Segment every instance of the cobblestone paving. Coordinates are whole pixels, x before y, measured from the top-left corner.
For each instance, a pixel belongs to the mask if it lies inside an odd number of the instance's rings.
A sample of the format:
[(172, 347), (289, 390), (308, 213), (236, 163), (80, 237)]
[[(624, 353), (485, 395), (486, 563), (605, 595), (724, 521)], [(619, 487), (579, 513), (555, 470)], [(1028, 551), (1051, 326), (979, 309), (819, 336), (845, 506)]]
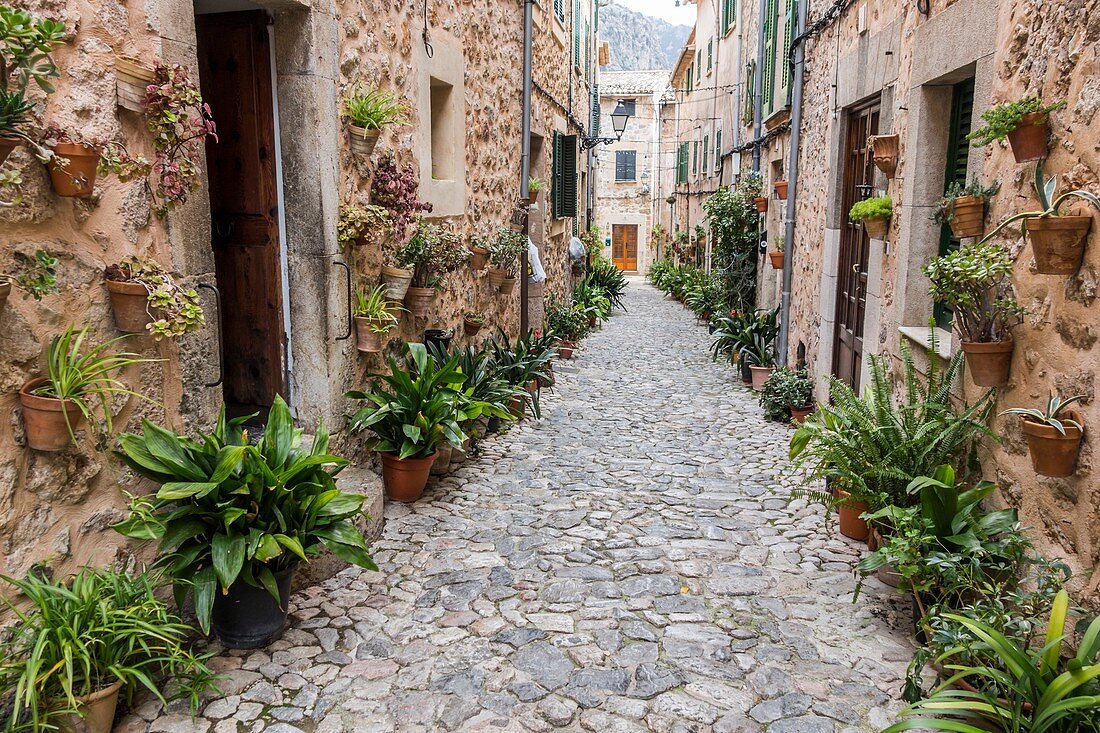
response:
[(527, 422), (486, 444), (482, 454), (434, 483), (416, 506), (387, 505), (385, 537), (374, 548), (381, 573), (351, 569), (292, 600), (293, 629), (266, 651), (229, 653), (217, 661), (229, 675), (226, 698), (210, 702), (198, 722), (178, 713), (145, 721), (133, 716), (123, 730), (269, 733), (446, 730), (527, 731), (767, 731), (771, 733), (878, 731), (895, 717), (900, 680), (909, 657), (907, 610), (891, 590), (871, 580), (857, 605), (850, 602), (860, 545), (826, 530), (819, 507), (786, 498), (797, 481), (784, 457), (790, 428), (764, 422), (752, 392), (741, 385), (733, 368), (709, 362), (707, 330), (642, 280), (633, 280), (628, 292), (627, 309), (589, 339), (572, 364), (559, 366), (559, 389), (545, 398), (542, 422)]

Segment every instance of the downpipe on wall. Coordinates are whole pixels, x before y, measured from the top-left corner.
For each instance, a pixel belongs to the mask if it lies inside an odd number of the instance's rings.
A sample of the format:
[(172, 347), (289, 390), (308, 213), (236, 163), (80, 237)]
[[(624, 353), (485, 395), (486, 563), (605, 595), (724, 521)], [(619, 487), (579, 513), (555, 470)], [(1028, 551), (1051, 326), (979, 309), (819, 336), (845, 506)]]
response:
[[(763, 72), (762, 53), (765, 42), (766, 2), (758, 2), (758, 36), (757, 55), (759, 60), (754, 71), (753, 132), (757, 142), (762, 138), (763, 114)], [(761, 166), (761, 151), (762, 145), (754, 143), (752, 167), (753, 172), (759, 173)]]
[[(522, 201), (527, 195), (527, 184), (530, 177), (531, 163), (531, 126), (533, 55), (533, 0), (524, 0), (524, 39), (522, 105), (522, 140), (521, 171), (517, 201)], [(520, 335), (525, 334), (529, 327), (528, 298), (529, 290), (528, 265), (528, 252), (525, 248), (520, 259)], [(524, 231), (530, 237), (530, 212), (525, 219)]]

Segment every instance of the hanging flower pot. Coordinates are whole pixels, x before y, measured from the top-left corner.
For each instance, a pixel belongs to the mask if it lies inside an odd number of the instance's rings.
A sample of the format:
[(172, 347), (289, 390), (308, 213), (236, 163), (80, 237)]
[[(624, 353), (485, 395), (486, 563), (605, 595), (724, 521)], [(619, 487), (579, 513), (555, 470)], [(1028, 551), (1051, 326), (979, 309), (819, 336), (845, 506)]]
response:
[(769, 199), (766, 196), (754, 197), (754, 202), (756, 209), (758, 213), (763, 213), (767, 212)]
[(35, 450), (54, 452), (63, 450), (70, 444), (72, 437), (70, 430), (74, 432), (83, 423), (84, 417), (78, 406), (70, 401), (32, 394), (33, 391), (47, 382), (47, 378), (37, 378), (26, 382), (18, 392), (23, 411), (24, 427), (28, 446)]
[(1030, 238), (1035, 259), (1037, 272), (1043, 274), (1072, 275), (1080, 268), (1088, 235), (1092, 225), (1092, 216), (1061, 216), (1037, 217), (1025, 219), (1026, 229)]
[(788, 190), (789, 182), (785, 179), (774, 182), (774, 188), (777, 198), (782, 201), (788, 200)]
[[(1065, 436), (1052, 426), (1034, 421), (1025, 417), (1021, 424), (1028, 443), (1030, 455), (1034, 471), (1041, 475), (1053, 477), (1067, 477), (1073, 475), (1083, 435), (1082, 429), (1063, 422)], [(1084, 426), (1084, 417), (1078, 410), (1070, 410), (1067, 416), (1079, 424)]]
[(153, 70), (143, 66), (133, 58), (125, 57), (117, 57), (115, 65), (117, 102), (119, 107), (136, 112), (143, 112), (143, 102), (148, 87), (155, 83), (155, 74)]
[(493, 267), (489, 269), (489, 283), (491, 288), (499, 290), (504, 281), (507, 277), (507, 271), (503, 269)]
[(392, 301), (398, 302), (403, 300), (411, 282), (413, 275), (412, 270), (388, 266), (384, 266), (381, 272), (383, 281), (386, 287), (386, 298)]
[(374, 330), (373, 326), (378, 326), (383, 323), (378, 319), (373, 319), (360, 316), (355, 316), (354, 321), (356, 332), (356, 345), (358, 350), (363, 353), (377, 353), (381, 352), (383, 348), (382, 339), (383, 334)]
[(0, 310), (2, 310), (6, 303), (10, 295), (12, 288), (11, 282), (0, 278)]
[(59, 197), (83, 197), (91, 194), (95, 183), (100, 154), (94, 147), (77, 143), (59, 142), (52, 147), (53, 155), (47, 164), (54, 190)]
[(985, 200), (979, 196), (961, 196), (953, 200), (953, 217), (949, 222), (953, 235), (958, 239), (982, 236), (984, 229)]
[(426, 457), (401, 459), (392, 453), (380, 453), (383, 469), (383, 482), (387, 498), (391, 500), (406, 503), (416, 501), (421, 497), (429, 477), (431, 466), (438, 456), (438, 452)]
[(464, 332), (466, 336), (471, 338), (477, 335), (481, 330), (483, 323), (473, 321), (468, 317), (464, 317)]
[(149, 311), (148, 297), (150, 293), (142, 283), (107, 280), (107, 286), (117, 328), (124, 333), (146, 333), (148, 324), (152, 322), (153, 318)]
[(783, 269), (785, 253), (780, 251), (771, 251), (769, 256), (773, 269), (779, 270)]
[(850, 501), (851, 494), (843, 489), (836, 489), (837, 499), (841, 501), (838, 506), (840, 531), (843, 536), (858, 540), (867, 540), (870, 534), (870, 528), (867, 522), (861, 518), (861, 514), (867, 512), (869, 508), (865, 502), (857, 501)]
[(499, 289), (500, 294), (505, 295), (512, 293), (518, 279), (514, 277), (505, 277), (500, 284)]
[(1045, 112), (1035, 112), (1023, 115), (1015, 129), (1008, 133), (1007, 137), (1016, 162), (1021, 163), (1037, 160), (1046, 156), (1048, 151), (1049, 125), (1049, 115)]
[(863, 219), (863, 225), (865, 230), (869, 237), (873, 239), (885, 239), (889, 229), (889, 218), (875, 218), (873, 219)]
[(64, 713), (50, 720), (57, 725), (58, 733), (111, 733), (122, 683), (118, 681), (103, 689), (88, 695), (76, 697), (77, 712)]
[(18, 138), (10, 137), (0, 137), (0, 164), (2, 164), (16, 147), (21, 144), (22, 140)]
[(470, 265), (472, 270), (477, 271), (484, 269), (488, 262), (488, 249), (475, 245), (471, 247), (471, 252)]
[(434, 288), (409, 287), (406, 294), (404, 301), (406, 309), (415, 317), (428, 317), (436, 292)]
[(250, 585), (241, 578), (231, 584), (227, 593), (216, 592), (211, 615), (211, 624), (214, 632), (223, 645), (232, 649), (253, 649), (265, 647), (280, 638), (287, 624), (291, 584), (296, 566), (273, 573), (279, 595), (279, 601), (265, 588)]
[(893, 134), (891, 135), (880, 135), (872, 136), (869, 141), (872, 151), (872, 156), (875, 166), (889, 178), (893, 178), (899, 162), (899, 135)]
[(762, 391), (765, 384), (771, 376), (774, 371), (774, 367), (764, 367), (753, 364), (749, 367), (751, 371), (751, 382), (752, 386), (755, 391)]
[(1002, 341), (994, 342), (962, 342), (961, 347), (965, 355), (968, 371), (975, 385), (987, 387), (995, 387), (1002, 386), (1008, 382), (1014, 346), (1014, 342), (1010, 337)]
[(353, 125), (348, 125), (350, 147), (353, 155), (362, 159), (369, 159), (371, 156), (377, 144), (381, 131), (376, 129), (369, 129)]

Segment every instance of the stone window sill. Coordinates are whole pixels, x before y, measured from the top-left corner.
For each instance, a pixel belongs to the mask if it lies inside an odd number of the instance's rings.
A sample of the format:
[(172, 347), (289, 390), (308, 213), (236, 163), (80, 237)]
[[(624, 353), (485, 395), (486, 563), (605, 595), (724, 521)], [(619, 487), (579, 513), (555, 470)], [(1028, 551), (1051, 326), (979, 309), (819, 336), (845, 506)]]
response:
[[(902, 335), (922, 347), (928, 348), (932, 330), (928, 327), (903, 326), (898, 329)], [(948, 362), (952, 356), (951, 344), (952, 340), (952, 333), (936, 326), (935, 333), (937, 340), (937, 352), (939, 357)]]

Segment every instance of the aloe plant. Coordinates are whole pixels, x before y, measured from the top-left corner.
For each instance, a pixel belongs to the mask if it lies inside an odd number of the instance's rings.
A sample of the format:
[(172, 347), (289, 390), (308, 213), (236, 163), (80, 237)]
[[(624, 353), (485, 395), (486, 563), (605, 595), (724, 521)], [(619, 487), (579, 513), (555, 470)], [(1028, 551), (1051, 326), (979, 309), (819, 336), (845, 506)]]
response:
[(1014, 414), (1019, 415), (1034, 422), (1051, 426), (1064, 436), (1066, 435), (1065, 425), (1069, 425), (1080, 430), (1084, 428), (1081, 424), (1070, 418), (1060, 418), (1061, 413), (1074, 403), (1078, 403), (1086, 399), (1086, 395), (1077, 395), (1064, 399), (1052, 393), (1045, 411), (1033, 408), (1011, 408), (1002, 412), (1001, 414)]

